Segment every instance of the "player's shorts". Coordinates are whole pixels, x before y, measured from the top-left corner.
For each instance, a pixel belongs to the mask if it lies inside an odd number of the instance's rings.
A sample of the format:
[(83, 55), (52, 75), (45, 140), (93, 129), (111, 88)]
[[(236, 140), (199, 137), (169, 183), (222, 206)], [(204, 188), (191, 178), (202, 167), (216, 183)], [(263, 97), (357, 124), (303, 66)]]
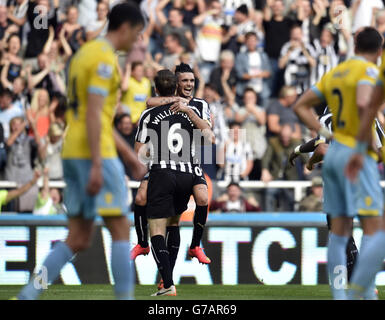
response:
[(207, 186), (207, 184), (202, 168), (198, 165), (193, 165), (193, 173), (194, 175), (193, 186), (201, 184), (203, 184)]
[(354, 151), (353, 149), (334, 140), (330, 145), (325, 157), (322, 172), (324, 184), (324, 212), (331, 215), (332, 218), (344, 216), (349, 217), (353, 217), (357, 215), (361, 217), (382, 215), (383, 201), (382, 190), (379, 183), (380, 179), (376, 161), (371, 156), (365, 156), (364, 166), (360, 172), (357, 183), (352, 183), (344, 174), (346, 165)]
[(180, 214), (187, 209), (192, 191), (194, 176), (193, 174), (178, 171), (170, 169), (158, 169), (150, 171), (150, 174), (147, 191), (147, 200), (146, 213), (148, 218), (152, 219), (156, 219), (172, 217)]
[(64, 179), (67, 186), (64, 191), (64, 202), (67, 209), (67, 215), (70, 217), (81, 217), (85, 219), (93, 219), (98, 215), (105, 217), (121, 216), (128, 213), (127, 196), (128, 191), (126, 185), (124, 168), (119, 158), (113, 158), (109, 159), (103, 159), (102, 165), (103, 185), (99, 193), (95, 196), (91, 196), (86, 192), (91, 166), (91, 160), (85, 159), (63, 159), (63, 163)]

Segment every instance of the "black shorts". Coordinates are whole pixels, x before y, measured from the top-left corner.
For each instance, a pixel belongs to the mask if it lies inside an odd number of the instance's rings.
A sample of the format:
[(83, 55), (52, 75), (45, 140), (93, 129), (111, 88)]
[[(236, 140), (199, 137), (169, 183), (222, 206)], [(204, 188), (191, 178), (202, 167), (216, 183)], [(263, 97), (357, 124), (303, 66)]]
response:
[(194, 175), (190, 173), (186, 173), (170, 169), (151, 170), (150, 173), (147, 191), (147, 199), (146, 214), (148, 218), (155, 219), (166, 218), (182, 214), (187, 209), (193, 187)]
[(193, 168), (194, 179), (193, 182), (193, 186), (201, 184), (203, 184), (207, 186), (207, 181), (206, 183), (205, 177), (203, 171), (199, 165), (194, 165)]

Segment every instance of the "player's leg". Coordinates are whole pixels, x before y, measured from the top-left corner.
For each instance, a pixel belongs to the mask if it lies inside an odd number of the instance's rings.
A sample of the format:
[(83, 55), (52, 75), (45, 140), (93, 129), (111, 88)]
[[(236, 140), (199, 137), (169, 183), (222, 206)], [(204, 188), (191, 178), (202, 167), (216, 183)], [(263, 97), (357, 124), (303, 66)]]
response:
[(167, 249), (165, 238), (166, 228), (168, 218), (163, 218), (155, 219), (149, 218), (148, 220), (150, 229), (151, 241), (151, 250), (155, 261), (157, 265), (163, 281), (163, 288), (152, 296), (169, 295), (176, 295), (176, 290), (173, 282), (171, 269), (169, 252)]
[(193, 234), (191, 244), (188, 253), (190, 257), (196, 257), (200, 263), (209, 264), (211, 261), (205, 254), (203, 250), (200, 246), (201, 241), (203, 234), (204, 228), (207, 220), (208, 210), (208, 191), (207, 184), (200, 183), (193, 186), (193, 193), (196, 205), (193, 221)]
[(324, 211), (331, 216), (331, 230), (329, 234), (328, 250), (327, 254), (329, 279), (333, 298), (337, 300), (341, 300), (346, 299), (347, 271), (346, 264), (346, 247), (351, 235), (352, 219), (356, 213), (355, 188), (344, 176), (343, 171), (344, 166), (351, 153), (351, 149), (336, 142), (330, 145), (329, 152), (325, 156), (323, 168), (322, 172), (324, 184)]
[(375, 281), (376, 273), (381, 269), (385, 255), (384, 242), (385, 244), (385, 230), (381, 228), (381, 216), (383, 213), (383, 196), (381, 187), (379, 183), (380, 179), (376, 161), (368, 156), (366, 156), (364, 166), (359, 175), (359, 196), (358, 211), (364, 234), (362, 238), (360, 254), (358, 258), (356, 266), (353, 272), (351, 283), (352, 290), (349, 290), (349, 298), (355, 298), (362, 297), (366, 299), (376, 299), (375, 286)]
[(171, 273), (173, 272), (177, 258), (177, 257), (179, 250), (181, 238), (180, 237), (180, 233), (179, 222), (181, 215), (176, 215), (176, 216), (168, 218), (166, 230), (166, 238), (165, 236), (167, 248), (169, 252), (169, 256), (170, 262)]
[(130, 250), (129, 233), (130, 227), (129, 222), (126, 216), (110, 217), (103, 217), (105, 224), (111, 235), (112, 240), (111, 251), (111, 268), (115, 284), (114, 289), (116, 298), (122, 300), (129, 300), (133, 299), (135, 277), (133, 263), (130, 259), (129, 250)]
[(138, 240), (138, 244), (132, 249), (131, 254), (131, 259), (135, 259), (139, 255), (147, 255), (150, 250), (148, 242), (148, 223), (146, 214), (147, 194), (148, 178), (143, 180), (142, 180), (139, 187), (135, 198), (134, 213), (135, 228)]
[[(357, 248), (352, 234), (349, 239), (347, 244), (346, 249), (347, 272), (348, 282), (350, 281), (353, 271), (354, 266), (356, 262), (358, 254), (358, 250)], [(331, 229), (331, 219), (330, 215), (326, 215), (327, 219), (327, 225), (329, 232)]]
[(176, 180), (175, 173), (168, 169), (151, 171), (148, 184), (148, 195), (146, 213), (150, 229), (151, 243), (151, 250), (159, 271), (164, 282), (164, 288), (155, 293), (154, 296), (163, 295), (176, 295), (176, 290), (172, 280), (172, 276), (170, 263), (169, 252), (167, 248), (165, 238), (167, 221), (169, 217), (175, 216), (174, 195), (176, 187)]
[[(69, 218), (68, 225), (69, 232), (65, 241), (60, 241), (56, 242), (52, 249), (45, 259), (41, 268), (42, 272), (46, 275), (47, 285), (53, 283), (59, 276), (61, 270), (67, 262), (69, 262), (75, 254), (88, 248), (91, 242), (93, 230), (93, 220), (86, 220), (78, 217), (76, 218)], [(43, 291), (43, 286), (35, 286), (35, 276), (32, 276), (29, 282), (21, 291), (18, 296), (18, 299), (23, 300), (36, 300)]]
[(130, 251), (129, 230), (130, 226), (127, 217), (128, 210), (127, 201), (127, 188), (124, 177), (124, 167), (118, 158), (113, 159), (103, 159), (103, 175), (104, 183), (102, 188), (95, 198), (95, 211), (102, 217), (112, 237), (111, 254), (111, 268), (115, 283), (114, 288), (116, 298), (122, 300), (133, 299), (133, 289), (135, 276), (133, 270), (133, 262), (130, 258)]

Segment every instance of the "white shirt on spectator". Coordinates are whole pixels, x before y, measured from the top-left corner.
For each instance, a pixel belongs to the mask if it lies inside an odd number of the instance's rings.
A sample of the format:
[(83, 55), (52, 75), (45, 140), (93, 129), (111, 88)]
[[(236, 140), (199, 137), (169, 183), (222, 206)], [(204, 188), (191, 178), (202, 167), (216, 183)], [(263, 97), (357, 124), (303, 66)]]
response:
[(92, 21), (96, 21), (97, 19), (97, 1), (93, 0), (81, 0), (78, 6), (79, 12), (79, 14), (78, 23), (83, 26), (85, 27)]
[(217, 62), (219, 58), (221, 48), (222, 34), (221, 26), (223, 23), (223, 19), (216, 19), (212, 16), (208, 16), (204, 21), (198, 33), (197, 38), (197, 55), (204, 61), (213, 62)]
[(362, 27), (371, 26), (373, 10), (373, 8), (383, 9), (384, 5), (382, 1), (380, 0), (361, 0), (361, 2), (357, 9), (356, 14), (353, 18), (353, 26), (352, 30), (354, 34), (358, 29)]
[[(90, 22), (89, 22), (87, 26), (86, 27), (86, 32), (95, 31), (99, 29), (103, 26), (104, 22), (104, 21), (95, 20)], [(102, 37), (106, 35), (107, 33), (108, 27), (108, 23), (106, 23), (103, 29), (99, 35), (99, 37)]]

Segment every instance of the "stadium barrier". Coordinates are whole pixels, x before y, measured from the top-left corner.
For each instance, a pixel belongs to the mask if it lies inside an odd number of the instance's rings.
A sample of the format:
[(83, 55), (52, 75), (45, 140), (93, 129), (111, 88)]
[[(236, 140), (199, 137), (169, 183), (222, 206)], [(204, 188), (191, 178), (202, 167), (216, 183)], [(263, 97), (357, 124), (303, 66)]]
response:
[[(184, 221), (181, 225), (181, 240), (180, 249), (174, 272), (174, 283), (195, 283), (204, 285), (219, 284), (235, 285), (240, 284), (264, 284), (273, 285), (296, 284), (308, 285), (327, 284), (326, 264), (328, 231), (326, 227), (326, 216), (322, 213), (239, 213), (235, 214), (210, 214), (207, 223), (202, 243), (205, 251), (212, 261), (211, 265), (201, 265), (195, 258), (191, 260), (187, 254), (192, 235), (192, 223)], [(25, 214), (1, 214), (0, 219), (0, 284), (25, 284), (28, 280), (31, 272), (38, 269), (54, 242), (65, 238), (67, 234), (66, 217), (61, 215), (53, 216), (40, 216)], [(110, 262), (111, 238), (108, 231), (103, 225), (102, 221), (99, 217), (96, 221), (97, 228), (92, 246), (87, 251), (80, 253), (69, 263), (63, 269), (58, 283), (71, 285), (91, 283), (113, 283)], [(135, 260), (137, 284), (154, 285), (158, 280), (157, 267), (151, 254), (139, 257)], [(354, 227), (354, 235), (358, 248), (360, 245), (361, 229)], [(385, 272), (380, 272), (377, 278), (377, 285), (385, 285)], [(136, 234), (132, 226), (131, 231), (131, 243), (136, 245)], [(128, 216), (133, 222), (133, 214)]]
[[(290, 181), (281, 180), (277, 180), (266, 183), (261, 181), (242, 181), (239, 183), (242, 188), (247, 189), (255, 190), (269, 188), (286, 188), (294, 190), (294, 198), (295, 202), (299, 202), (305, 194), (306, 188), (311, 187), (311, 181), (300, 180)], [(8, 189), (17, 187), (17, 183), (10, 181), (0, 181), (0, 189)], [(65, 187), (65, 181), (49, 181), (49, 187), (61, 188), (60, 189)], [(128, 181), (127, 185), (131, 188), (136, 189), (140, 186), (140, 182), (136, 181)], [(216, 186), (221, 189), (225, 189), (229, 182), (227, 181), (217, 181)], [(380, 182), (382, 188), (385, 188), (385, 180)], [(41, 188), (42, 184), (41, 179), (38, 184)]]

